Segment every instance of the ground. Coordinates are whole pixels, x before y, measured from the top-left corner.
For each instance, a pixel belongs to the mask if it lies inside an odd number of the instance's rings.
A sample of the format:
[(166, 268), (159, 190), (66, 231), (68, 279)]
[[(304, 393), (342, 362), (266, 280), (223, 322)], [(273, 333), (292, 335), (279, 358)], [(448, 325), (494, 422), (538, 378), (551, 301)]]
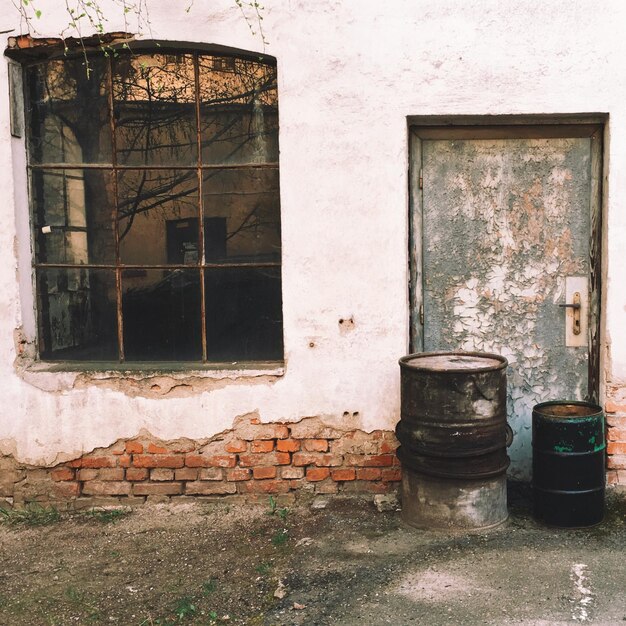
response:
[[(403, 524), (398, 511), (379, 513), (369, 498), (299, 500), (286, 506), (268, 499), (258, 504), (198, 501), (179, 505), (152, 505), (124, 514), (117, 511), (58, 515), (53, 511), (35, 511), (30, 518), (9, 514), (0, 528), (0, 625), (117, 624), (135, 626), (175, 624), (317, 625), (492, 624), (622, 624), (626, 618), (626, 567), (626, 497), (611, 493), (605, 523), (587, 530), (563, 530), (544, 527), (532, 519), (527, 490), (516, 488), (509, 495), (510, 519), (493, 531), (454, 535), (416, 530)], [(41, 526), (27, 525), (39, 521), (52, 522)]]

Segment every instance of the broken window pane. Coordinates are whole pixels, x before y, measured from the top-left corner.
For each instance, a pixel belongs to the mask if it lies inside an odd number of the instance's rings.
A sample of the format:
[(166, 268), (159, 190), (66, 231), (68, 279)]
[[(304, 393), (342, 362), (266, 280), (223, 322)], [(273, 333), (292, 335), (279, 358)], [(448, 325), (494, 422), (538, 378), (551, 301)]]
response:
[[(213, 219), (220, 218), (225, 220), (226, 227), (224, 251), (224, 260), (231, 262), (248, 262), (279, 261), (281, 244), (280, 233), (280, 213), (278, 175), (278, 170), (273, 168), (238, 168), (225, 170), (205, 170), (203, 181), (203, 192), (204, 214), (206, 218)], [(207, 263), (211, 258), (210, 242), (207, 242)]]
[(53, 61), (25, 68), (25, 82), (30, 109), (29, 114), (29, 159), (31, 163), (66, 163), (71, 164), (94, 163), (110, 163), (112, 152), (111, 130), (108, 101), (108, 64), (105, 58), (90, 58), (88, 73), (84, 58)]
[(182, 227), (190, 218), (195, 219), (196, 227), (199, 214), (198, 187), (197, 170), (127, 170), (119, 172), (118, 185), (118, 200), (120, 260), (123, 264), (160, 265), (181, 263), (194, 264), (198, 262), (198, 229), (187, 229), (187, 237), (180, 241), (180, 250), (173, 254), (168, 234), (172, 228), (169, 224), (176, 223)]
[(198, 361), (202, 360), (201, 323), (201, 299), (199, 270), (176, 269), (178, 270), (133, 269), (122, 271), (122, 286), (123, 292), (122, 309), (124, 324), (124, 345), (126, 361)]
[(33, 170), (31, 174), (31, 185), (33, 200), (36, 260), (40, 263), (95, 264), (113, 263), (115, 259), (115, 247), (112, 208), (114, 204), (111, 170), (56, 169), (52, 170)]
[(207, 351), (209, 360), (220, 361), (275, 360), (282, 358), (283, 350), (282, 329), (281, 277), (279, 268), (228, 268), (205, 270)]
[[(200, 117), (203, 164), (237, 164), (278, 162), (278, 121), (276, 69), (272, 66), (249, 60), (203, 56), (199, 58)], [(228, 60), (233, 63), (221, 63)]]
[(39, 351), (42, 358), (53, 360), (84, 360), (107, 361), (118, 359), (117, 338), (115, 271), (81, 268), (45, 268), (37, 271), (37, 303), (39, 330)]
[(128, 165), (189, 165), (197, 163), (197, 138), (195, 84), (193, 59), (191, 55), (142, 54), (138, 55), (120, 55), (115, 59), (113, 80), (114, 108), (116, 123), (116, 142), (118, 163)]

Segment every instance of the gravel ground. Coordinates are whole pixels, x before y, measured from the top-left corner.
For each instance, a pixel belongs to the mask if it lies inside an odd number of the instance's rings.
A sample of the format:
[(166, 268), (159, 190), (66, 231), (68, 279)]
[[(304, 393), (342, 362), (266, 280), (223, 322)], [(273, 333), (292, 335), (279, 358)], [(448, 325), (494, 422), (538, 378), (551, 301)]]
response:
[[(370, 499), (327, 498), (325, 508), (313, 508), (311, 499), (288, 505), (267, 501), (256, 505), (222, 501), (145, 507), (129, 513), (77, 514), (20, 520), (11, 515), (0, 527), (0, 625), (17, 626), (88, 624), (120, 624), (126, 626), (184, 624), (308, 625), (457, 624), (622, 624), (626, 619), (626, 495), (610, 494), (606, 522), (587, 530), (558, 530), (539, 525), (531, 516), (527, 489), (517, 487), (509, 494), (510, 519), (500, 527), (483, 533), (453, 535), (415, 530), (404, 525), (397, 511), (379, 513)], [(37, 521), (50, 521), (50, 525), (28, 526)]]

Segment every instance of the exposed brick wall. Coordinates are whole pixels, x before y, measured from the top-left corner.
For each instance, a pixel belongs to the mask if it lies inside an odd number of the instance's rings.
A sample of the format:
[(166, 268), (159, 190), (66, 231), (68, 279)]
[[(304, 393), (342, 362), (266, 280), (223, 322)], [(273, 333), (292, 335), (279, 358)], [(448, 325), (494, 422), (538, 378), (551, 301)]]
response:
[(11, 457), (0, 458), (0, 497), (19, 505), (30, 502), (64, 502), (74, 506), (90, 506), (100, 504), (139, 504), (146, 501), (159, 501), (201, 496), (280, 494), (302, 491), (326, 494), (345, 492), (383, 493), (395, 489), (400, 478), (400, 466), (395, 454), (397, 443), (393, 432), (377, 430), (369, 434), (358, 430), (346, 432), (327, 426), (317, 418), (307, 418), (295, 424), (263, 424), (255, 416), (239, 419), (232, 430), (226, 431), (208, 440), (194, 441), (186, 439), (163, 441), (147, 436), (117, 442), (110, 447), (95, 450), (77, 459), (48, 468), (30, 467), (19, 464)]
[(626, 388), (610, 386), (607, 400), (605, 406), (605, 410), (607, 425), (607, 446), (608, 462), (607, 483), (616, 485), (626, 486)]

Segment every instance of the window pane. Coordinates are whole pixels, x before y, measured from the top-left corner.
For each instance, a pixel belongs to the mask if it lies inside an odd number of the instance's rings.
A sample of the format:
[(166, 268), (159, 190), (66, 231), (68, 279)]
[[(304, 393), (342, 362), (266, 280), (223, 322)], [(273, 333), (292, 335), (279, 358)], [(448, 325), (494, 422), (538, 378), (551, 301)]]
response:
[(47, 268), (37, 271), (37, 294), (39, 333), (39, 350), (42, 358), (57, 360), (118, 360), (115, 275), (114, 271), (88, 269), (84, 268), (58, 269)]
[(36, 260), (41, 263), (69, 263), (73, 264), (104, 263), (113, 263), (115, 259), (115, 245), (113, 231), (113, 197), (112, 172), (108, 170), (94, 170), (69, 169), (65, 170), (34, 170), (31, 174), (31, 185), (33, 200)]
[(29, 157), (31, 163), (110, 163), (112, 150), (110, 120), (108, 102), (108, 64), (105, 58), (90, 57), (88, 73), (84, 58), (53, 61), (25, 68), (25, 78), (29, 108), (27, 112), (29, 132)]
[(127, 361), (200, 361), (202, 357), (201, 340), (201, 314), (199, 270), (124, 270), (122, 278), (125, 357)]
[[(163, 265), (180, 263), (193, 264), (198, 263), (198, 232), (197, 223), (199, 212), (197, 170), (126, 170), (119, 173), (118, 195), (120, 252), (120, 261), (125, 264)], [(185, 230), (185, 235), (174, 241), (172, 233), (176, 233), (175, 223), (179, 226), (178, 230)], [(190, 225), (189, 219), (194, 220), (196, 225), (195, 233)]]
[(258, 62), (224, 57), (200, 56), (200, 83), (202, 160), (206, 164), (217, 164), (221, 163), (236, 164), (278, 162), (278, 119), (276, 69)]
[(193, 59), (191, 55), (144, 54), (140, 55), (119, 55), (115, 61), (113, 75), (117, 157), (120, 164), (135, 165), (188, 165), (197, 163), (197, 134)]
[(278, 169), (247, 168), (232, 170), (208, 170), (204, 171), (203, 188), (204, 216), (208, 220), (226, 220), (225, 241), (223, 245), (218, 241), (216, 234), (211, 240), (210, 231), (205, 225), (206, 255), (207, 262), (220, 259), (220, 256), (229, 261), (279, 261), (281, 244), (280, 235), (280, 215)]
[(280, 268), (224, 268), (205, 271), (207, 349), (209, 361), (279, 360), (283, 358), (281, 288)]

